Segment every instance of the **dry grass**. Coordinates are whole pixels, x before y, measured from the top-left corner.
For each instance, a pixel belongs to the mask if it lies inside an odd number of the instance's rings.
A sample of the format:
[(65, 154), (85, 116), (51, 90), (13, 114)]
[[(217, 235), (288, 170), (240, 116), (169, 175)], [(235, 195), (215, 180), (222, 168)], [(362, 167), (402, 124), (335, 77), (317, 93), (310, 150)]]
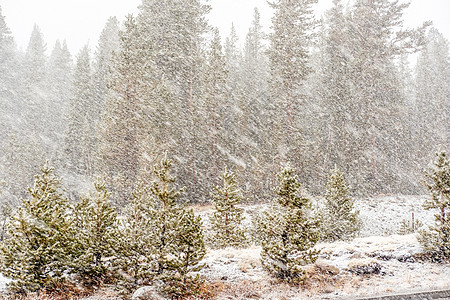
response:
[(319, 259), (315, 264), (310, 266), (305, 270), (306, 276), (304, 283), (302, 284), (302, 288), (308, 290), (310, 294), (330, 293), (342, 288), (345, 282), (342, 276), (339, 276), (339, 269), (331, 265), (326, 264)]
[(5, 299), (24, 300), (65, 300), (69, 299), (74, 300), (79, 300), (84, 299), (88, 296), (90, 300), (120, 300), (124, 298), (116, 291), (111, 287), (105, 287), (99, 290), (94, 291), (94, 290), (81, 289), (74, 286), (66, 287), (60, 289), (56, 291), (48, 292), (43, 291), (39, 293), (30, 293), (26, 295), (1, 295), (0, 298), (1, 300)]

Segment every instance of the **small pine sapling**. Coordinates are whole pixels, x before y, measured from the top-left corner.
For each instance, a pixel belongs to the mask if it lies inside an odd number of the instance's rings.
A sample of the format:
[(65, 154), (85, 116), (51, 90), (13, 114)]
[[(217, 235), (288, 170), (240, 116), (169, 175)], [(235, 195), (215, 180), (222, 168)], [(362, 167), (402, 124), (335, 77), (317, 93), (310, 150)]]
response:
[(318, 234), (317, 232), (318, 222), (313, 220), (309, 217), (310, 203), (310, 199), (298, 195), (301, 186), (292, 168), (286, 167), (277, 175), (279, 183), (274, 192), (278, 195), (277, 200), (273, 203), (271, 208), (264, 212), (260, 225), (262, 247), (261, 260), (263, 267), (270, 273), (281, 280), (292, 283), (301, 283), (305, 278), (305, 273), (302, 267), (307, 264), (314, 263), (317, 259), (319, 251), (312, 249), (318, 240)]
[(214, 212), (210, 219), (212, 232), (211, 243), (214, 247), (220, 248), (224, 248), (228, 246), (239, 247), (245, 246), (246, 242), (245, 230), (242, 227), (242, 222), (244, 218), (242, 208), (237, 207), (241, 202), (243, 198), (241, 190), (237, 187), (236, 176), (233, 172), (226, 171), (221, 175), (223, 184), (222, 187), (214, 187), (215, 192), (211, 195), (214, 199)]
[(163, 291), (176, 298), (184, 297), (188, 295), (195, 294), (199, 287), (201, 282), (198, 276), (192, 277), (190, 273), (200, 270), (202, 266), (199, 263), (206, 253), (202, 228), (201, 218), (194, 215), (192, 209), (187, 209), (184, 205), (177, 202), (184, 189), (178, 189), (173, 186), (176, 180), (169, 172), (173, 162), (168, 159), (167, 152), (159, 165), (154, 168), (155, 179), (152, 184), (150, 190), (150, 195), (154, 202), (153, 210), (148, 214), (152, 217), (151, 231), (152, 245), (154, 253), (155, 266), (154, 273), (154, 279), (161, 279), (166, 283), (163, 288)]
[(431, 195), (431, 199), (424, 203), (424, 208), (428, 210), (431, 209), (438, 209), (439, 213), (435, 215), (435, 226), (430, 226), (430, 231), (422, 231), (419, 238), (420, 242), (424, 245), (425, 249), (431, 252), (440, 260), (446, 259), (450, 258), (450, 219), (448, 216), (448, 211), (450, 208), (450, 163), (445, 152), (436, 153), (436, 158), (433, 164), (425, 174), (425, 175), (428, 180), (425, 184)]
[(110, 269), (111, 263), (106, 260), (115, 255), (118, 236), (117, 214), (110, 200), (110, 194), (107, 190), (105, 182), (98, 178), (94, 184), (95, 192), (91, 192), (88, 197), (83, 197), (79, 203), (75, 206), (75, 217), (74, 226), (77, 233), (77, 254), (73, 259), (73, 272), (80, 276), (84, 283), (98, 285), (102, 282)]
[(321, 233), (322, 239), (328, 241), (347, 240), (355, 237), (355, 235), (359, 232), (361, 223), (358, 217), (359, 212), (354, 210), (354, 199), (349, 194), (349, 189), (342, 174), (336, 167), (330, 173), (326, 187), (325, 202), (324, 212), (321, 215), (322, 228)]
[(65, 281), (65, 273), (68, 269), (70, 255), (73, 251), (74, 239), (74, 234), (69, 216), (70, 211), (68, 201), (62, 194), (60, 179), (56, 177), (52, 168), (46, 163), (42, 169), (42, 174), (35, 177), (33, 188), (29, 188), (30, 197), (26, 199), (20, 199), (22, 203), (8, 225), (9, 238), (3, 244), (0, 249), (1, 259), (1, 271), (4, 276), (13, 279), (9, 286), (10, 290), (17, 293), (25, 293), (37, 291), (43, 289), (51, 290)]
[(154, 249), (152, 245), (152, 225), (150, 213), (153, 209), (153, 203), (148, 195), (148, 191), (141, 180), (135, 186), (129, 199), (129, 203), (124, 210), (124, 217), (120, 220), (119, 225), (118, 254), (113, 266), (123, 275), (119, 283), (123, 287), (127, 290), (130, 291), (141, 285), (148, 284), (154, 267)]

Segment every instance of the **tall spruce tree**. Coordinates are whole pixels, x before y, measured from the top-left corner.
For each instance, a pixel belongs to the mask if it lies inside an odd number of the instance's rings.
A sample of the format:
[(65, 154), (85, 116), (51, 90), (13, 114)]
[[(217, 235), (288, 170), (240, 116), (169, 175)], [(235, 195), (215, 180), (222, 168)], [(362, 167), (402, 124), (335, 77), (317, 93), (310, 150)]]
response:
[(243, 199), (242, 192), (237, 185), (235, 173), (225, 170), (221, 176), (222, 180), (222, 186), (215, 186), (212, 194), (214, 207), (214, 212), (210, 219), (212, 232), (211, 241), (213, 246), (220, 248), (224, 248), (228, 246), (239, 247), (245, 246), (246, 242), (246, 238), (242, 223), (244, 219), (242, 208), (237, 207)]
[(42, 174), (35, 177), (34, 185), (29, 190), (29, 198), (23, 199), (21, 204), (8, 226), (9, 239), (4, 242), (0, 249), (1, 257), (1, 270), (4, 275), (12, 279), (8, 286), (12, 290), (20, 293), (33, 292), (42, 289), (52, 289), (65, 280), (66, 272), (69, 268), (69, 255), (73, 250), (74, 242), (73, 238), (74, 234), (72, 230), (69, 204), (62, 192), (60, 179), (54, 174), (54, 170), (46, 163), (42, 169)]
[(335, 167), (330, 173), (326, 187), (325, 205), (321, 221), (323, 227), (321, 234), (323, 240), (332, 241), (349, 239), (354, 237), (359, 230), (360, 224), (358, 216), (359, 212), (354, 210), (354, 200), (349, 194), (349, 189), (340, 170)]
[(346, 174), (352, 163), (351, 150), (350, 143), (353, 125), (351, 116), (348, 112), (352, 104), (352, 97), (349, 76), (350, 73), (348, 45), (349, 41), (349, 25), (344, 10), (344, 6), (341, 0), (334, 0), (332, 8), (327, 12), (322, 34), (323, 51), (320, 51), (320, 58), (323, 70), (320, 74), (322, 79), (319, 82), (320, 95), (323, 99), (323, 107), (325, 107), (325, 114), (323, 122), (326, 122), (327, 126), (325, 134), (325, 142), (323, 148), (326, 149), (324, 154), (324, 168), (329, 169), (334, 165), (338, 164), (344, 166)]
[(205, 83), (204, 100), (204, 113), (206, 116), (205, 139), (210, 140), (210, 145), (206, 149), (211, 149), (207, 155), (208, 159), (203, 162), (206, 167), (207, 176), (200, 182), (204, 187), (209, 182), (214, 182), (219, 175), (218, 164), (225, 159), (220, 153), (220, 149), (222, 149), (231, 143), (227, 139), (228, 139), (225, 121), (225, 113), (228, 114), (231, 109), (229, 109), (229, 99), (227, 91), (228, 73), (226, 67), (226, 61), (223, 52), (219, 32), (216, 28), (210, 46), (207, 52), (207, 65), (203, 74)]
[(262, 249), (261, 256), (261, 260), (263, 267), (277, 278), (284, 281), (294, 283), (301, 283), (304, 279), (304, 274), (303, 266), (316, 261), (318, 254), (317, 250), (312, 249), (318, 239), (318, 225), (317, 221), (311, 219), (309, 212), (310, 202), (308, 198), (299, 195), (300, 185), (292, 167), (285, 167), (277, 175), (279, 184), (274, 190), (278, 197), (273, 203), (271, 208), (264, 212), (259, 229), (261, 236)]
[(0, 90), (2, 91), (12, 89), (15, 79), (17, 75), (14, 67), (17, 67), (15, 43), (11, 32), (2, 13), (1, 5), (0, 7)]
[(307, 157), (304, 139), (302, 133), (301, 112), (305, 105), (306, 98), (302, 90), (304, 82), (312, 70), (308, 64), (309, 58), (309, 48), (312, 43), (312, 31), (315, 24), (312, 6), (318, 0), (303, 0), (297, 1), (281, 0), (268, 3), (274, 10), (274, 15), (272, 19), (272, 27), (273, 31), (269, 37), (270, 45), (268, 50), (270, 78), (269, 82), (271, 105), (271, 131), (279, 132), (273, 140), (272, 151), (277, 153), (274, 162), (274, 170), (280, 162), (290, 161), (295, 162), (295, 167), (301, 170), (307, 170), (301, 166)]
[(407, 157), (411, 150), (407, 151), (407, 142), (403, 133), (405, 125), (392, 120), (404, 120), (404, 100), (402, 96), (402, 84), (398, 76), (395, 60), (404, 54), (417, 52), (423, 46), (426, 24), (416, 29), (404, 29), (403, 24), (403, 12), (410, 4), (392, 0), (356, 0), (349, 12), (348, 22), (349, 54), (350, 85), (352, 89), (352, 103), (348, 110), (352, 117), (352, 128), (348, 146), (352, 151), (351, 169), (347, 173), (358, 171), (357, 180), (357, 185), (351, 182), (362, 193), (393, 192), (399, 187), (393, 184), (404, 181), (396, 171), (405, 167), (401, 165), (403, 155)]
[(49, 58), (48, 65), (48, 71), (46, 80), (46, 84), (48, 91), (48, 99), (47, 116), (52, 116), (47, 118), (48, 128), (46, 128), (47, 134), (55, 144), (53, 151), (56, 151), (62, 148), (64, 137), (64, 133), (61, 128), (67, 128), (67, 120), (68, 110), (73, 89), (72, 85), (73, 73), (73, 64), (72, 57), (68, 49), (66, 41), (61, 42), (57, 40)]
[(80, 52), (77, 58), (73, 81), (73, 89), (70, 101), (69, 112), (69, 122), (64, 143), (64, 153), (68, 169), (76, 174), (89, 175), (93, 175), (93, 167), (95, 143), (95, 134), (93, 120), (93, 113), (92, 109), (94, 104), (92, 78), (91, 60), (87, 44)]
[[(108, 80), (113, 62), (113, 56), (117, 54), (120, 51), (119, 22), (116, 17), (110, 17), (107, 21), (100, 35), (96, 51), (95, 52), (93, 67), (94, 70), (93, 75), (93, 92), (95, 100), (94, 117), (99, 118), (104, 106), (105, 99), (108, 93)], [(98, 122), (98, 119), (94, 120)]]
[(159, 102), (161, 97), (155, 92), (159, 83), (158, 74), (154, 65), (153, 48), (145, 42), (142, 29), (133, 16), (128, 16), (123, 29), (120, 33), (120, 50), (114, 59), (108, 93), (100, 124), (98, 155), (100, 159), (99, 168), (111, 184), (114, 201), (122, 206), (127, 202), (132, 190), (138, 179), (141, 167), (141, 159), (148, 149), (157, 145), (149, 143), (145, 138), (154, 136), (155, 124), (153, 116), (157, 115), (155, 103)]
[(272, 172), (272, 167), (271, 165), (273, 157), (270, 149), (270, 142), (272, 139), (272, 131), (270, 130), (269, 121), (268, 79), (269, 79), (268, 59), (266, 53), (265, 40), (266, 36), (262, 28), (260, 12), (255, 7), (252, 24), (246, 36), (243, 54), (240, 77), (242, 89), (241, 94), (237, 102), (238, 111), (241, 112), (235, 125), (238, 134), (237, 138), (240, 142), (240, 147), (237, 152), (241, 153), (241, 158), (245, 163), (246, 168), (241, 171), (243, 176), (247, 179), (248, 185), (247, 191), (253, 198), (258, 199), (264, 198), (269, 192), (273, 179), (269, 176), (264, 175)]
[(39, 87), (43, 87), (42, 85), (46, 76), (46, 67), (47, 57), (45, 53), (46, 51), (46, 45), (43, 38), (43, 35), (38, 25), (35, 24), (32, 31), (25, 55), (24, 74), (24, 79), (28, 84), (28, 88)]
[(436, 145), (441, 145), (448, 148), (450, 145), (449, 125), (450, 121), (450, 105), (448, 100), (450, 96), (450, 58), (448, 41), (444, 37), (437, 29), (431, 28), (427, 34), (426, 39), (426, 45), (419, 55), (416, 67), (416, 106), (417, 112), (414, 124), (417, 131), (416, 136), (416, 157), (421, 162), (420, 166), (425, 167), (427, 162), (427, 157), (422, 153), (432, 153), (433, 149)]
[(199, 200), (208, 198), (208, 189), (200, 189), (203, 172), (199, 171), (203, 163), (208, 161), (208, 153), (203, 152), (208, 146), (208, 140), (203, 141), (201, 132), (203, 128), (199, 125), (202, 118), (201, 111), (201, 104), (203, 92), (202, 75), (202, 66), (204, 62), (203, 50), (204, 36), (209, 29), (206, 19), (206, 15), (211, 9), (206, 0), (143, 0), (139, 8), (138, 22), (142, 27), (146, 42), (151, 43), (155, 53), (155, 62), (157, 67), (162, 73), (172, 94), (171, 101), (165, 106), (170, 106), (169, 113), (166, 117), (165, 122), (170, 122), (177, 130), (170, 132), (170, 138), (167, 142), (171, 150), (181, 161), (187, 161), (188, 163), (178, 166), (181, 185), (192, 185), (188, 192), (189, 198)]

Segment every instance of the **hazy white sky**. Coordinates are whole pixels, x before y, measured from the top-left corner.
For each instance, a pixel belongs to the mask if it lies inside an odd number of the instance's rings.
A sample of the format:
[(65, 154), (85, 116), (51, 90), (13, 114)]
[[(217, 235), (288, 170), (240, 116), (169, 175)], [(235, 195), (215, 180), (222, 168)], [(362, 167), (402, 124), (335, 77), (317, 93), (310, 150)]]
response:
[[(56, 39), (62, 40), (66, 39), (72, 54), (76, 54), (82, 46), (89, 42), (90, 48), (95, 48), (100, 33), (109, 16), (116, 16), (121, 20), (129, 13), (137, 13), (137, 8), (142, 0), (2, 0), (0, 4), (7, 23), (12, 31), (17, 43), (20, 48), (25, 49), (27, 45), (34, 24), (39, 25), (46, 41), (49, 53), (53, 47)], [(219, 28), (223, 36), (227, 36), (233, 22), (242, 41), (251, 23), (254, 7), (258, 7), (266, 30), (270, 27), (271, 10), (268, 5), (266, 0), (210, 0), (213, 9), (209, 16), (210, 24)], [(405, 25), (410, 26), (417, 26), (426, 20), (432, 20), (435, 27), (445, 35), (448, 40), (450, 36), (450, 0), (411, 0), (412, 3), (405, 16)], [(319, 13), (331, 6), (332, 0), (320, 0), (316, 6)]]

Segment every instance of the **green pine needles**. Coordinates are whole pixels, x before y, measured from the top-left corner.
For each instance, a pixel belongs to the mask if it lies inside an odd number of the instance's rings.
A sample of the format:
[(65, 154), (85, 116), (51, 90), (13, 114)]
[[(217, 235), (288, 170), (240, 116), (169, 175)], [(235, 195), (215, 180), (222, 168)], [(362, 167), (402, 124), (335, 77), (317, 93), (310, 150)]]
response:
[(69, 256), (74, 244), (68, 200), (62, 195), (60, 179), (54, 174), (54, 170), (46, 163), (41, 170), (43, 174), (35, 176), (34, 185), (29, 190), (29, 197), (21, 200), (21, 204), (8, 226), (9, 237), (0, 248), (1, 258), (1, 272), (5, 276), (14, 280), (8, 285), (12, 291), (20, 293), (32, 292), (43, 289), (50, 289), (64, 281), (64, 274), (69, 268)]
[(358, 216), (359, 212), (354, 210), (354, 200), (349, 194), (349, 188), (345, 181), (344, 176), (336, 166), (329, 175), (326, 187), (325, 202), (325, 206), (321, 215), (322, 223), (321, 239), (332, 242), (339, 240), (348, 240), (354, 238), (360, 229), (361, 223)]
[(244, 218), (243, 213), (243, 209), (236, 206), (240, 204), (243, 198), (241, 190), (237, 187), (236, 176), (233, 172), (225, 170), (221, 176), (222, 180), (222, 187), (215, 186), (212, 195), (214, 202), (214, 212), (210, 219), (212, 234), (210, 238), (212, 246), (219, 248), (224, 248), (228, 246), (237, 247), (242, 247), (246, 245), (246, 238), (245, 231), (242, 227), (242, 222)]
[(200, 217), (194, 215), (192, 209), (187, 209), (184, 204), (179, 203), (179, 199), (184, 189), (178, 189), (174, 186), (175, 178), (171, 175), (170, 170), (173, 162), (167, 158), (167, 153), (159, 164), (154, 167), (154, 180), (147, 190), (143, 184), (139, 184), (133, 193), (131, 202), (127, 209), (127, 214), (122, 226), (123, 237), (121, 261), (118, 266), (128, 275), (128, 287), (133, 288), (157, 280), (161, 280), (165, 283), (161, 290), (173, 297), (180, 297), (196, 293), (201, 282), (198, 276), (191, 276), (191, 273), (199, 270), (203, 267), (199, 263), (206, 253), (202, 228), (202, 223)]
[(305, 272), (302, 267), (307, 264), (314, 263), (316, 260), (319, 252), (312, 249), (318, 240), (318, 234), (317, 232), (318, 222), (311, 219), (309, 215), (310, 205), (310, 200), (299, 195), (300, 184), (292, 168), (286, 166), (277, 176), (279, 184), (274, 190), (278, 197), (271, 208), (264, 212), (263, 217), (260, 223), (261, 241), (262, 245), (261, 260), (263, 267), (270, 273), (281, 280), (292, 283), (299, 283), (303, 281)]
[(112, 258), (116, 253), (117, 238), (118, 234), (117, 213), (110, 200), (110, 194), (107, 190), (105, 183), (99, 177), (94, 184), (95, 190), (86, 197), (82, 197), (80, 202), (76, 204), (74, 212), (75, 218), (74, 226), (76, 230), (77, 240), (77, 245), (73, 259), (73, 272), (79, 275), (84, 283), (97, 285), (105, 278), (112, 263)]
[(150, 214), (152, 222), (150, 232), (154, 253), (155, 267), (154, 271), (155, 278), (163, 280), (166, 284), (163, 289), (167, 293), (174, 297), (186, 296), (186, 293), (193, 293), (197, 290), (196, 285), (200, 284), (199, 278), (190, 276), (190, 273), (200, 270), (202, 266), (199, 263), (206, 253), (202, 228), (202, 222), (200, 217), (195, 216), (192, 209), (187, 209), (183, 204), (179, 204), (179, 198), (184, 189), (178, 189), (174, 186), (175, 178), (170, 173), (170, 169), (173, 162), (167, 158), (167, 152), (158, 166), (155, 166), (154, 171), (155, 179), (152, 184), (150, 191), (154, 206)]
[(175, 299), (193, 296), (201, 290), (203, 282), (198, 275), (191, 275), (202, 268), (200, 262), (206, 253), (203, 234), (201, 218), (179, 201), (183, 190), (175, 187), (175, 178), (170, 174), (172, 163), (166, 155), (154, 169), (154, 180), (149, 187), (138, 181), (123, 215), (118, 217), (116, 209), (112, 206), (105, 182), (99, 179), (94, 184), (95, 190), (72, 206), (62, 194), (60, 179), (55, 176), (52, 169), (46, 164), (42, 170), (42, 175), (36, 176), (33, 188), (29, 189), (30, 197), (22, 200), (22, 205), (13, 216), (8, 228), (9, 237), (0, 247), (2, 275), (12, 279), (9, 287), (12, 292), (25, 293), (46, 290), (50, 292), (62, 286), (72, 284), (72, 279), (89, 286), (99, 286), (106, 281), (113, 282), (119, 279), (119, 285), (130, 291), (140, 286), (162, 281), (161, 291)]
[(425, 202), (424, 207), (426, 209), (436, 209), (439, 211), (435, 216), (435, 225), (429, 227), (430, 231), (422, 231), (420, 235), (419, 240), (427, 250), (433, 253), (438, 260), (441, 260), (450, 258), (450, 219), (448, 215), (448, 212), (450, 208), (450, 162), (445, 152), (443, 151), (437, 153), (433, 164), (425, 174), (426, 178), (428, 179), (425, 183), (431, 195), (431, 199)]

